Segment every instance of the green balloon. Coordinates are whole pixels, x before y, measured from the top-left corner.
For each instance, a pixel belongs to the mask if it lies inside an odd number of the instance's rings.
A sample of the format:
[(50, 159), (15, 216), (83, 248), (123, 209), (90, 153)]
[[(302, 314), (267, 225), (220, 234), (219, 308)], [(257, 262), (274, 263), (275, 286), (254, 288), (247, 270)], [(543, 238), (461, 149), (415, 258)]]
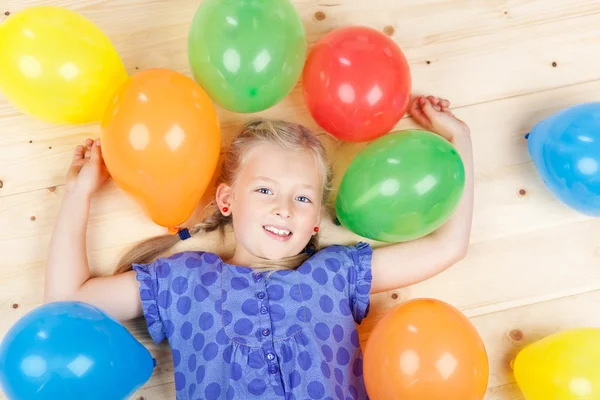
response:
[(464, 166), (460, 155), (448, 141), (433, 133), (421, 130), (406, 130), (387, 134), (373, 141), (359, 153), (351, 163), (343, 177), (336, 200), (336, 210), (339, 221), (349, 230), (363, 237), (386, 242), (399, 242), (412, 240), (426, 235), (437, 229), (451, 216), (461, 199), (465, 182)]
[(188, 55), (194, 78), (216, 103), (231, 111), (247, 113), (261, 111), (274, 105), (284, 98), (295, 87), (303, 68), (306, 56), (306, 36), (302, 21), (293, 4), (287, 0), (206, 0), (199, 7), (192, 22), (188, 43)]

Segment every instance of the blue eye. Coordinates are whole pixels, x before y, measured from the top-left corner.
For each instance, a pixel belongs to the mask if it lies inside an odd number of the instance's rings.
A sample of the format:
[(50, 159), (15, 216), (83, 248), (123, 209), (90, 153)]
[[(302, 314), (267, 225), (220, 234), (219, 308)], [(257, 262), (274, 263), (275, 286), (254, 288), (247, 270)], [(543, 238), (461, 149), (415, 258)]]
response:
[(308, 197), (304, 196), (298, 196), (296, 199), (301, 202), (310, 203), (311, 203), (311, 201)]
[(256, 191), (262, 194), (272, 194), (272, 191), (270, 189), (266, 188), (260, 188)]

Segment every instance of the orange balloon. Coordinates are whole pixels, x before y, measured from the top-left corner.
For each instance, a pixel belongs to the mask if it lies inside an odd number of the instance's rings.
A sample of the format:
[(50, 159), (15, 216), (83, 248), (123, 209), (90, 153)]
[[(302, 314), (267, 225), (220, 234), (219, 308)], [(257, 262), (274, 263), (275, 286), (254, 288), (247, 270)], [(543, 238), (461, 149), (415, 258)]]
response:
[(364, 374), (367, 391), (371, 400), (480, 400), (484, 397), (488, 383), (489, 371), (487, 354), (481, 338), (472, 323), (457, 309), (443, 302), (432, 299), (415, 299), (402, 304), (390, 311), (374, 328), (366, 345), (364, 357)]
[(103, 155), (109, 172), (118, 185), (135, 199), (155, 223), (167, 227), (172, 231), (190, 216), (209, 184), (218, 162), (221, 141), (220, 132), (216, 111), (208, 95), (191, 79), (179, 73), (166, 69), (152, 69), (135, 74), (120, 88), (106, 112), (102, 124), (102, 143)]

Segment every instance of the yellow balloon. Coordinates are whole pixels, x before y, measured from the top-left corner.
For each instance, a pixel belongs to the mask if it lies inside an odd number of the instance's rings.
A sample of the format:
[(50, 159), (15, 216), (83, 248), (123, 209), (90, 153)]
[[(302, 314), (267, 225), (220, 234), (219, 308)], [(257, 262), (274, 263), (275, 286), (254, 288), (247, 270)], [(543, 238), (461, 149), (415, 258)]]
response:
[(123, 64), (116, 50), (110, 41), (98, 27), (90, 21), (77, 13), (60, 7), (48, 6), (35, 6), (13, 14), (0, 25), (0, 91), (15, 107), (25, 113), (51, 123), (66, 124), (87, 123), (101, 120), (104, 112), (117, 88), (127, 80), (127, 74)]
[(514, 373), (517, 382), (527, 400), (585, 400), (600, 399), (600, 328), (582, 328), (561, 332), (547, 337), (524, 348), (517, 356), (514, 363)]

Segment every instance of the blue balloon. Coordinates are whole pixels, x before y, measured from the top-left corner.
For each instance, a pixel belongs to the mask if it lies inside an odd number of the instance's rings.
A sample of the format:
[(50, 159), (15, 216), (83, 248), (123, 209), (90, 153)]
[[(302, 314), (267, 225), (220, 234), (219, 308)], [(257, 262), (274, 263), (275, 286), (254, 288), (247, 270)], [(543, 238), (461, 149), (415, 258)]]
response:
[(548, 188), (558, 199), (573, 209), (590, 216), (600, 216), (600, 102), (594, 102), (577, 105), (567, 108), (547, 118), (536, 125), (530, 133), (528, 139), (528, 146), (529, 152), (540, 175)]
[(148, 350), (132, 336), (124, 326), (95, 307), (81, 302), (56, 302), (40, 306), (23, 317), (10, 329), (0, 345), (0, 384), (9, 400), (38, 400), (127, 399), (151, 377), (155, 362)]

